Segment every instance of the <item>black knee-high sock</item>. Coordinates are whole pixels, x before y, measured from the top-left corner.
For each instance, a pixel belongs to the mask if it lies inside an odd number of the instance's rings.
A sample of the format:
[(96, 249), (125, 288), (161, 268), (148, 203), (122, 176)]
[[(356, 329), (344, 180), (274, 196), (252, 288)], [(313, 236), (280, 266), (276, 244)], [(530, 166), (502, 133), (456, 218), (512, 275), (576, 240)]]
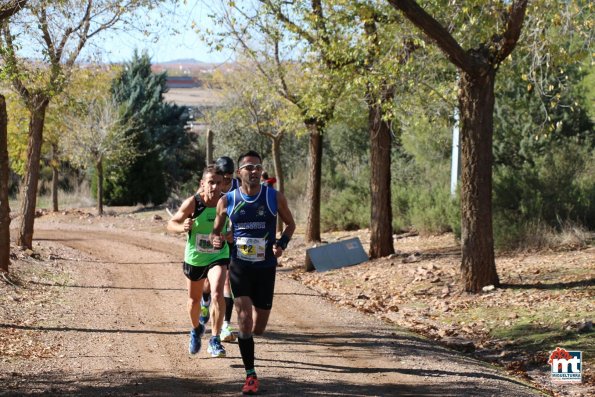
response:
[(254, 350), (254, 340), (252, 335), (247, 338), (242, 338), (242, 335), (240, 335), (238, 341), (239, 346), (242, 359), (244, 366), (247, 371), (254, 369), (255, 354)]
[(205, 302), (209, 302), (211, 295), (211, 293), (209, 292), (203, 292), (202, 297), (203, 301)]
[(226, 308), (224, 320), (225, 321), (229, 323), (231, 320), (231, 316), (232, 316), (234, 301), (233, 303), (233, 298), (229, 297), (225, 297)]

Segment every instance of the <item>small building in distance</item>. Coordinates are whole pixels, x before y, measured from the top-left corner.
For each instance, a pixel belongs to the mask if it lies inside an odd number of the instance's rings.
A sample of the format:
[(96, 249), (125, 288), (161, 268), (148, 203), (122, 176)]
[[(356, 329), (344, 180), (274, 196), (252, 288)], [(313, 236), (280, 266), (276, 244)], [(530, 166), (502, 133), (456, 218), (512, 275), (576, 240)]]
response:
[(200, 87), (200, 82), (191, 76), (167, 76), (166, 85), (168, 89), (177, 88), (193, 88)]

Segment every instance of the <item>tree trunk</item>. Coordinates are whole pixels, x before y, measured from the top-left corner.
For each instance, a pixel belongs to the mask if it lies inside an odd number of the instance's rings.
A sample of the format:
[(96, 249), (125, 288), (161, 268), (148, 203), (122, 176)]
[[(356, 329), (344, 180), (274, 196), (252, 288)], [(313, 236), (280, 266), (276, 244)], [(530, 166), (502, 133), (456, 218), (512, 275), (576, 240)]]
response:
[(57, 145), (52, 143), (52, 157), (51, 161), (52, 175), (52, 210), (55, 212), (59, 211), (58, 204), (58, 190), (59, 174), (57, 164), (58, 164), (57, 157)]
[(102, 159), (99, 159), (96, 164), (97, 178), (97, 212), (99, 216), (103, 215), (103, 168)]
[[(271, 139), (272, 143), (272, 152), (273, 162), (275, 173), (275, 177), (277, 181), (277, 190), (284, 194), (284, 179), (282, 167), (281, 162), (281, 152), (280, 147), (283, 136), (279, 135)], [(283, 224), (282, 220), (278, 217), (277, 226), (277, 231), (282, 233), (283, 229)]]
[(499, 280), (496, 270), (494, 255), (492, 219), (492, 167), (493, 157), (492, 152), (495, 68), (486, 68), (486, 72), (472, 76), (461, 71), (459, 102), (461, 114), (461, 149), (462, 157), (461, 192), (461, 222), (462, 256), (461, 271), (465, 290), (469, 292), (479, 292), (485, 286), (490, 285), (499, 286)]
[(305, 123), (309, 131), (309, 175), (307, 189), (307, 202), (309, 206), (305, 234), (305, 238), (306, 242), (321, 242), (320, 231), (320, 212), (321, 190), (322, 156), (323, 137), (320, 125), (315, 122)]
[[(368, 104), (369, 116), (368, 121), (370, 140), (370, 166), (371, 170), (370, 187), (371, 195), (370, 250), (369, 254), (371, 258), (377, 258), (387, 256), (394, 253), (394, 249), (392, 233), (391, 173), (391, 147), (392, 139), (390, 126), (387, 121), (383, 119), (383, 112), (382, 105), (372, 97)], [(386, 97), (392, 96), (387, 92), (382, 95)]]
[(214, 160), (213, 157), (213, 131), (209, 128), (208, 127), (206, 134), (206, 165), (212, 164)]
[(8, 121), (5, 98), (4, 96), (0, 95), (0, 272), (8, 273), (10, 260), (10, 209), (8, 199), (8, 179), (9, 165), (7, 145), (7, 127)]
[(49, 100), (44, 98), (37, 101), (29, 110), (30, 112), (29, 135), (27, 151), (27, 160), (24, 180), (21, 189), (21, 205), (20, 209), (21, 217), (21, 221), (16, 240), (18, 245), (27, 249), (32, 249), (32, 244), (35, 214), (38, 185), (40, 170), (40, 165), (41, 149), (43, 138), (43, 132), (45, 115)]

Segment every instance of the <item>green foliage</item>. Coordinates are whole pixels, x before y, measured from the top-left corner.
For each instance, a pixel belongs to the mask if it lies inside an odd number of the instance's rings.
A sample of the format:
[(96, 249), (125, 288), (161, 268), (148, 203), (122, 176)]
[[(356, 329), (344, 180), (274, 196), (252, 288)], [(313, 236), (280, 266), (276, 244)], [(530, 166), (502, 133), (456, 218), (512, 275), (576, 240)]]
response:
[(526, 245), (526, 241), (549, 227), (559, 230), (568, 222), (582, 224), (591, 229), (595, 227), (595, 211), (591, 203), (595, 193), (595, 183), (593, 177), (595, 142), (593, 138), (594, 125), (593, 119), (589, 117), (584, 80), (586, 70), (579, 59), (575, 64), (551, 65), (549, 74), (541, 76), (538, 83), (519, 71), (522, 64), (509, 66), (501, 71), (503, 75), (498, 84), (498, 94), (495, 108), (493, 205), (494, 211), (494, 235), (496, 246), (504, 248), (513, 248)]
[(351, 184), (345, 189), (333, 192), (328, 199), (324, 201), (321, 210), (321, 226), (323, 231), (340, 230), (355, 230), (369, 227), (370, 219), (370, 215), (369, 186)]
[(586, 146), (571, 142), (566, 142), (549, 148), (544, 154), (535, 156), (532, 163), (527, 163), (520, 169), (500, 166), (496, 168), (494, 178), (494, 219), (495, 241), (498, 247), (512, 248), (523, 244), (524, 238), (533, 232), (535, 224), (543, 223), (560, 230), (567, 221), (573, 221), (593, 229), (595, 225), (595, 210), (592, 205), (592, 199), (595, 195), (595, 181), (593, 177), (595, 154), (592, 144)]
[(259, 75), (239, 71), (233, 75), (219, 76), (219, 83), (223, 88), (222, 92), (224, 100), (217, 110), (207, 116), (214, 134), (215, 157), (224, 155), (232, 157), (235, 161), (239, 154), (249, 149), (255, 150), (261, 154), (265, 168), (272, 175), (273, 168), (272, 157), (272, 139), (280, 139), (281, 164), (285, 176), (291, 176), (294, 172), (294, 165), (304, 153), (304, 127), (296, 107), (280, 96), (275, 94)]
[(10, 169), (21, 177), (24, 175), (26, 164), (28, 134), (29, 118), (29, 114), (26, 108), (20, 100), (17, 94), (9, 92), (5, 94), (7, 107), (8, 123), (7, 133), (8, 143), (9, 165)]
[(106, 187), (105, 194), (107, 204), (132, 205), (138, 203), (160, 204), (166, 200), (171, 191), (192, 178), (196, 172), (199, 164), (204, 164), (204, 160), (199, 154), (197, 143), (184, 129), (188, 116), (187, 108), (165, 103), (162, 97), (165, 91), (166, 73), (152, 74), (150, 58), (146, 53), (139, 56), (136, 52), (132, 60), (128, 62), (112, 86), (112, 96), (123, 108), (123, 127), (133, 139), (137, 157), (128, 165), (110, 162), (106, 168)]

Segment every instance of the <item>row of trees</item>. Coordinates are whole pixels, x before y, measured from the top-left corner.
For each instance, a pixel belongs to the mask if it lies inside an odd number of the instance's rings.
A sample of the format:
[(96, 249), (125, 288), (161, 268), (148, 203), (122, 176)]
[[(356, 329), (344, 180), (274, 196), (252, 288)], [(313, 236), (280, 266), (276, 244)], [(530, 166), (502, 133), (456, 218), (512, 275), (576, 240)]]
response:
[[(287, 3), (275, 0), (259, 0), (254, 3), (223, 2), (213, 14), (222, 32), (205, 32), (213, 47), (232, 46), (253, 77), (239, 76), (235, 85), (228, 75), (222, 83), (236, 91), (230, 97), (235, 106), (227, 106), (212, 117), (213, 126), (237, 143), (249, 130), (264, 137), (263, 145), (271, 148), (276, 176), (283, 182), (284, 164), (299, 156), (293, 154), (307, 139), (308, 169), (306, 240), (320, 241), (323, 162), (338, 162), (370, 170), (365, 179), (369, 189), (356, 192), (370, 209), (371, 257), (380, 257), (393, 253), (393, 220), (402, 213), (400, 183), (404, 183), (410, 146), (444, 138), (422, 131), (424, 127), (450, 129), (454, 106), (460, 109), (462, 136), (462, 172), (460, 218), (463, 278), (467, 291), (478, 291), (487, 284), (499, 285), (495, 265), (492, 217), (492, 167), (495, 153), (497, 161), (506, 161), (506, 147), (516, 144), (515, 136), (536, 137), (535, 119), (516, 126), (516, 113), (496, 104), (496, 96), (507, 87), (496, 84), (497, 71), (504, 69), (508, 80), (523, 81), (522, 85), (511, 85), (511, 91), (530, 84), (539, 95), (532, 96), (537, 103), (553, 103), (543, 124), (567, 131), (568, 122), (551, 118), (551, 110), (560, 109), (560, 118), (570, 113), (561, 105), (566, 82), (560, 77), (569, 75), (565, 65), (580, 65), (590, 46), (588, 19), (583, 15), (592, 4), (580, 1), (567, 2), (563, 10), (546, 2), (509, 1), (485, 2), (430, 1), (422, 9), (415, 1), (359, 2), (336, 0)], [(184, 149), (196, 147), (187, 135), (178, 133), (184, 121), (184, 109), (161, 104), (165, 77), (151, 74), (149, 59), (137, 56), (115, 79), (108, 97), (116, 116), (106, 117), (125, 131), (119, 146), (132, 145), (127, 168), (107, 164), (106, 194), (108, 201), (125, 204), (135, 193), (134, 202), (162, 202), (176, 180), (184, 180), (195, 167), (198, 152)], [(49, 77), (47, 102), (65, 89), (72, 67), (59, 71), (68, 61), (41, 70), (60, 73)], [(323, 158), (323, 149), (338, 140), (348, 158)], [(414, 94), (423, 92), (433, 107), (417, 111), (408, 106)], [(13, 55), (13, 63), (7, 62), (6, 75), (14, 83), (11, 76), (23, 67)], [(42, 37), (48, 48), (56, 49), (49, 30), (45, 33), (41, 22)], [(87, 130), (106, 115), (105, 110), (88, 119)], [(558, 73), (555, 91), (543, 83)], [(27, 163), (23, 175), (34, 174), (34, 164)], [(9, 48), (13, 35), (7, 35), (2, 48)], [(93, 167), (100, 176), (103, 165), (96, 161)], [(21, 231), (18, 240), (22, 246), (27, 235)], [(358, 159), (354, 154), (361, 152), (362, 142), (367, 149)], [(500, 120), (508, 120), (511, 126), (499, 126)], [(494, 115), (496, 119), (496, 144), (494, 149)], [(30, 186), (26, 176), (23, 187)]]
[[(79, 68), (76, 63), (83, 50), (95, 36), (115, 28), (143, 29), (135, 13), (169, 2), (156, 0), (130, 0), (124, 3), (110, 0), (100, 1), (4, 1), (0, 7), (1, 25), (0, 40), (1, 76), (18, 96), (28, 112), (28, 130), (20, 197), (20, 223), (16, 238), (18, 245), (31, 249), (32, 243), (42, 149), (42, 144), (47, 140), (55, 150), (63, 132), (58, 125), (56, 135), (44, 137), (48, 109), (68, 88), (72, 82), (73, 72)], [(131, 159), (138, 164), (143, 156), (146, 162), (153, 162), (150, 152), (138, 142), (143, 139), (140, 134), (129, 133), (134, 129), (153, 125), (151, 121), (171, 118), (164, 126), (167, 131), (160, 132), (162, 143), (168, 139), (167, 134), (177, 134), (182, 136), (180, 144), (185, 144), (185, 134), (178, 134), (185, 123), (183, 115), (185, 109), (156, 105), (148, 106), (147, 112), (156, 111), (146, 125), (139, 125), (139, 109), (133, 107), (139, 102), (138, 91), (124, 92), (126, 83), (114, 85), (111, 99), (100, 98), (92, 105), (92, 109), (80, 110), (77, 116), (85, 115), (78, 126), (85, 132), (76, 137), (74, 147), (83, 142), (82, 136), (88, 133), (111, 141), (111, 146), (133, 147), (135, 143), (140, 148)], [(2, 168), (2, 187), (0, 223), (2, 231), (0, 269), (8, 271), (9, 246), (8, 233), (10, 220), (7, 196), (8, 189), (7, 150), (0, 150)], [(147, 93), (147, 97), (156, 102), (162, 100), (165, 76), (159, 76), (153, 85), (144, 86), (142, 81), (137, 81)], [(82, 150), (83, 155), (94, 157), (98, 176), (102, 171), (102, 160), (109, 152), (95, 144), (95, 150)], [(114, 123), (130, 132), (119, 138), (112, 135)], [(0, 143), (6, 147), (7, 117), (2, 117), (2, 138)], [(164, 189), (157, 194), (145, 196), (145, 201), (158, 200), (166, 194)], [(122, 184), (130, 183), (130, 177), (122, 177)], [(72, 155), (73, 162), (81, 161), (81, 156)], [(154, 133), (156, 126), (149, 132), (143, 131), (142, 135)], [(97, 128), (91, 132), (91, 125)]]
[[(286, 2), (273, 0), (261, 0), (254, 3), (223, 3), (214, 13), (221, 30), (218, 41), (208, 32), (214, 47), (240, 48), (250, 70), (257, 71), (265, 91), (277, 93), (276, 101), (295, 110), (278, 119), (291, 123), (301, 120), (309, 140), (308, 213), (305, 238), (310, 241), (320, 240), (320, 214), (322, 149), (338, 107), (350, 95), (356, 95), (367, 106), (369, 163), (369, 187), (371, 242), (370, 255), (375, 258), (393, 253), (392, 214), (391, 154), (401, 135), (403, 119), (398, 113), (400, 102), (412, 93), (411, 79), (437, 83), (434, 92), (444, 91), (444, 83), (450, 78), (452, 88), (446, 90), (446, 102), (454, 102), (460, 111), (462, 172), (460, 199), (462, 258), (461, 269), (466, 290), (476, 292), (486, 285), (498, 285), (499, 281), (495, 266), (492, 203), (493, 186), (492, 179), (496, 73), (503, 67), (522, 70), (527, 82), (543, 88), (545, 79), (557, 72), (553, 65), (575, 64), (589, 54), (590, 39), (588, 15), (591, 4), (580, 1), (569, 2), (562, 8), (548, 2), (532, 2), (530, 9), (527, 1), (475, 2), (430, 1), (422, 8), (414, 1), (365, 2), (331, 1)], [(521, 56), (512, 55), (527, 21)], [(564, 55), (561, 41), (576, 43)], [(552, 94), (545, 88), (537, 97), (542, 100)], [(535, 62), (539, 58), (551, 60), (547, 63)], [(440, 59), (440, 51), (450, 65)], [(407, 20), (418, 28), (414, 31)], [(252, 117), (252, 122), (258, 125), (259, 121)], [(253, 93), (249, 99), (258, 99)]]

